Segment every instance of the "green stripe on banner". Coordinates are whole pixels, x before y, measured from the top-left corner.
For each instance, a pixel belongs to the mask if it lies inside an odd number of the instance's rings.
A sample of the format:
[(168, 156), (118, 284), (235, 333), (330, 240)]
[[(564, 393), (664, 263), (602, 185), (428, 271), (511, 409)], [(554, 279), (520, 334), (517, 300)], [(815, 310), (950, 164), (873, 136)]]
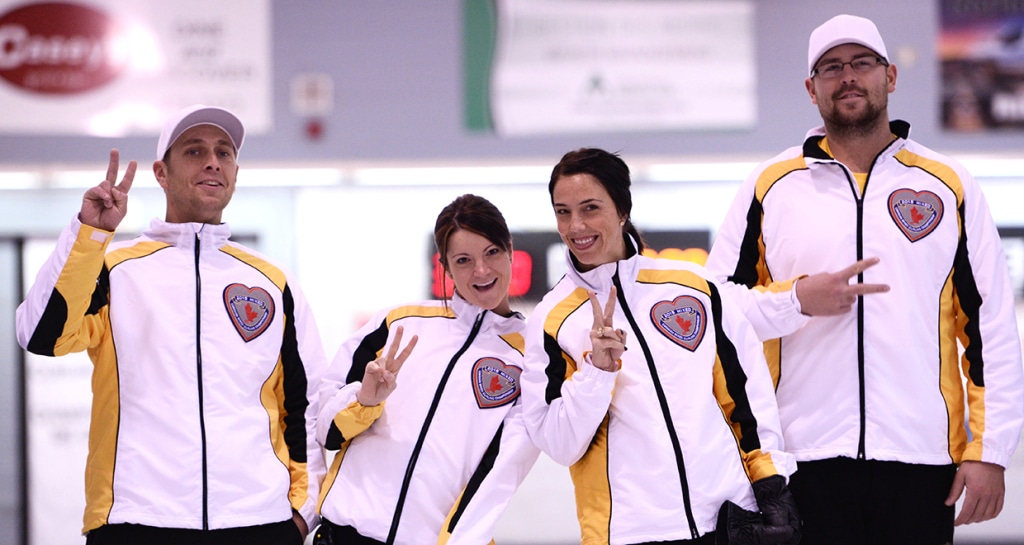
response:
[(471, 131), (488, 132), (493, 130), (490, 107), (490, 77), (495, 47), (497, 18), (494, 0), (464, 0), (463, 5), (464, 73), (464, 126)]

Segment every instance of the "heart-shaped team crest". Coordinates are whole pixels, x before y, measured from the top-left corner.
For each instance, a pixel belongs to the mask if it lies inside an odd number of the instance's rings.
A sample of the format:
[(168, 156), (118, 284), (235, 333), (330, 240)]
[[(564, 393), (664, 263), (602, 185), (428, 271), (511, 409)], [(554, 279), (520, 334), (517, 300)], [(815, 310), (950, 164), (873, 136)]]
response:
[(929, 191), (918, 192), (905, 188), (894, 191), (889, 198), (889, 211), (895, 223), (903, 233), (911, 242), (915, 242), (931, 233), (941, 221), (943, 213), (943, 204), (941, 200), (936, 194)]
[(498, 407), (514, 401), (520, 393), (519, 383), (522, 369), (516, 366), (506, 364), (497, 358), (485, 357), (476, 361), (472, 369), (473, 390), (479, 407), (483, 409)]
[(706, 330), (707, 313), (703, 304), (695, 297), (684, 295), (678, 297), (671, 301), (662, 301), (653, 306), (650, 313), (652, 321), (659, 331), (671, 340), (688, 350), (695, 351), (701, 342)]
[(242, 284), (235, 283), (227, 286), (223, 293), (224, 301), (228, 315), (235, 327), (246, 343), (261, 335), (273, 320), (275, 308), (274, 300), (267, 291), (259, 287), (250, 288)]

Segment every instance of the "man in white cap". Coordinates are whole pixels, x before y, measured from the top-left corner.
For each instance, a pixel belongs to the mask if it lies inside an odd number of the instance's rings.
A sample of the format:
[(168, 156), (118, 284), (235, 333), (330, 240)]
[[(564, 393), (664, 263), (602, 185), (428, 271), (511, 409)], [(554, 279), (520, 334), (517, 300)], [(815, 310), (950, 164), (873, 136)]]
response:
[[(802, 544), (951, 544), (955, 525), (990, 520), (1002, 509), (1005, 469), (1018, 443), (1024, 419), (1024, 374), (1008, 269), (994, 222), (977, 183), (961, 165), (909, 139), (909, 123), (888, 119), (888, 94), (896, 90), (897, 70), (875, 25), (868, 19), (840, 14), (821, 25), (810, 35), (806, 87), (825, 124), (808, 132), (805, 141), (758, 166), (743, 184), (716, 238), (707, 265), (740, 298), (762, 341), (775, 381), (785, 446), (799, 461), (790, 485), (804, 520)], [(959, 515), (953, 509), (966, 488)]]
[(112, 149), (106, 179), (85, 193), (80, 211), (63, 233), (17, 313), (18, 342), (32, 353), (54, 356), (87, 349), (94, 365), (92, 417), (86, 477), (86, 506), (83, 531), (89, 545), (132, 543), (300, 544), (317, 521), (316, 502), (326, 464), (315, 440), (316, 391), (326, 360), (311, 310), (289, 274), (262, 255), (229, 240), (230, 230), (220, 219), (234, 192), (244, 131), (241, 121), (228, 110), (200, 105), (183, 110), (169, 120), (160, 137), (153, 171), (166, 196), (166, 214), (135, 240), (110, 244), (115, 230), (124, 218), (137, 163), (132, 161), (118, 183), (119, 152)]

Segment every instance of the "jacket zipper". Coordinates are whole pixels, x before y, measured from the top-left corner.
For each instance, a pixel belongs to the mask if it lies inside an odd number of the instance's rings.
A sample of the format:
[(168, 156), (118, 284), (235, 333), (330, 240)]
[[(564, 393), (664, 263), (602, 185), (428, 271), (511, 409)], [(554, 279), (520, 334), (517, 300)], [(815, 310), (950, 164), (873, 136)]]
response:
[(196, 362), (198, 393), (200, 435), (201, 442), (202, 488), (202, 524), (203, 530), (209, 530), (208, 497), (208, 489), (207, 446), (204, 416), (203, 382), (202, 373), (202, 355), (200, 338), (201, 330), (201, 296), (200, 251), (201, 243), (200, 234), (196, 232), (194, 244), (194, 256), (196, 291)]
[[(857, 345), (859, 393), (859, 422), (860, 426), (857, 453), (857, 460), (866, 460), (866, 393), (864, 331), (864, 297), (860, 294), (857, 298), (857, 330), (858, 334)], [(872, 166), (866, 174), (863, 190), (857, 191), (857, 183), (847, 167), (836, 161), (845, 172), (857, 206), (856, 255), (856, 261), (864, 260), (863, 248), (864, 200), (870, 179), (871, 171), (881, 155), (892, 145), (892, 142), (879, 152), (872, 161)], [(863, 271), (857, 275), (858, 283), (863, 283)]]
[[(864, 336), (864, 315), (863, 296), (858, 295), (857, 324), (858, 338), (857, 342), (860, 416), (860, 429), (858, 445), (857, 459), (862, 460), (866, 458), (866, 390), (865, 367)], [(863, 254), (863, 194), (857, 200), (857, 261), (864, 259)], [(858, 283), (863, 283), (863, 271), (857, 275)], [(865, 192), (868, 186), (865, 182)]]
[(680, 479), (680, 483), (685, 512), (692, 539), (700, 537), (699, 531), (696, 525), (692, 510), (687, 477), (680, 442), (674, 426), (666, 395), (662, 386), (651, 351), (635, 320), (627, 303), (618, 272), (618, 265), (612, 278), (617, 291), (617, 298), (619, 305), (626, 317), (637, 341), (640, 345), (644, 354), (652, 379), (676, 459), (676, 464)]
[(477, 317), (467, 339), (462, 346), (454, 355), (449, 362), (442, 376), (429, 409), (407, 466), (388, 536), (385, 545), (394, 545), (396, 535), (402, 512), (415, 467), (429, 428), (448, 380), (455, 366), (459, 359), (469, 347), (479, 332), (485, 315), (487, 311), (483, 311)]

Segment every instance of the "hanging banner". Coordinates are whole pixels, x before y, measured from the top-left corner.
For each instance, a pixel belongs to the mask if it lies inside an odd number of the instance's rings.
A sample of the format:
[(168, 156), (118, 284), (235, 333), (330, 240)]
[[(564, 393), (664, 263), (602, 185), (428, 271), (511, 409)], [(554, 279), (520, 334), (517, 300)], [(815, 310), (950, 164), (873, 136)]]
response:
[(250, 135), (269, 131), (272, 118), (272, 97), (270, 0), (224, 0), (212, 3), (200, 0), (90, 0), (86, 2), (26, 2), (22, 0), (0, 0), (0, 133), (117, 136), (158, 134), (167, 115), (193, 103), (215, 104), (232, 110), (244, 119)]
[(466, 80), (466, 125), (471, 129), (495, 132), (507, 136), (604, 131), (656, 131), (750, 129), (756, 124), (756, 101), (753, 22), (754, 1), (571, 0), (465, 0)]
[(957, 132), (971, 132), (991, 130), (1024, 129), (1024, 1), (940, 0), (941, 26), (938, 43), (938, 55), (941, 61), (942, 111), (942, 124), (945, 129)]

